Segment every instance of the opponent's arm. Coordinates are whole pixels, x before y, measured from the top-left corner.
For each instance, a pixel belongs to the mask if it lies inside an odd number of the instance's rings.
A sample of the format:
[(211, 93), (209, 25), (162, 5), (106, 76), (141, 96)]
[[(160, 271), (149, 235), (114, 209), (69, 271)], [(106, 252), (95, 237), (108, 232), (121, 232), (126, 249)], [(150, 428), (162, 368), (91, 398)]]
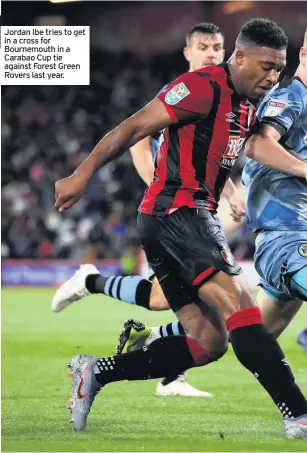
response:
[(246, 205), (245, 201), (241, 196), (238, 190), (235, 185), (232, 181), (231, 179), (228, 179), (223, 190), (222, 194), (227, 200), (231, 209), (231, 216), (235, 222), (240, 222), (245, 215), (245, 211)]
[(260, 126), (259, 131), (250, 137), (247, 142), (245, 148), (245, 155), (265, 166), (277, 171), (299, 177), (307, 178), (307, 163), (297, 157), (282, 147), (278, 142), (281, 136), (280, 132), (272, 126), (262, 123)]
[(142, 180), (144, 181), (147, 186), (149, 186), (153, 180), (154, 174), (154, 164), (151, 149), (151, 137), (148, 136), (141, 140), (133, 146), (130, 149), (131, 154), (134, 166)]

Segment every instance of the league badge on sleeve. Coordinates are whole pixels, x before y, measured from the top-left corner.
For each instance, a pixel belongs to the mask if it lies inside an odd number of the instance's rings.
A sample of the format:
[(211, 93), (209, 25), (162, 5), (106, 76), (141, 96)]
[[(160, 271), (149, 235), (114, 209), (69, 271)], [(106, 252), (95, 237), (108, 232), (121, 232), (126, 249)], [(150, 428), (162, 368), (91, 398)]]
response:
[(165, 102), (170, 105), (174, 105), (181, 101), (184, 98), (190, 94), (189, 90), (183, 82), (181, 82), (173, 87), (166, 95), (165, 98)]
[(307, 243), (305, 243), (301, 244), (298, 248), (298, 251), (301, 256), (307, 258)]
[(284, 101), (283, 101), (276, 99), (271, 99), (265, 109), (264, 112), (263, 116), (268, 117), (266, 116), (273, 117), (278, 116), (285, 108), (287, 105), (288, 104)]

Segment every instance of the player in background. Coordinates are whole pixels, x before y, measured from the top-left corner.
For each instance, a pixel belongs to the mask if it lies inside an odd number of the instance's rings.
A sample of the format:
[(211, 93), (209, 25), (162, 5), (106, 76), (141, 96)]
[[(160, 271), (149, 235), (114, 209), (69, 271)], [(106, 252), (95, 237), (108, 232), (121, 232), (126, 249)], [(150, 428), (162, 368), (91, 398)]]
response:
[[(147, 348), (125, 354), (99, 358), (83, 355), (74, 356), (69, 366), (73, 380), (72, 405), (72, 418), (75, 430), (80, 431), (85, 429), (88, 415), (97, 393), (108, 383), (124, 380), (140, 380), (165, 376), (196, 366), (204, 366), (222, 357), (227, 349), (228, 332), (234, 351), (240, 363), (255, 376), (283, 415), (286, 436), (290, 438), (307, 438), (307, 401), (295, 382), (289, 366), (278, 343), (264, 328), (260, 309), (254, 305), (247, 283), (240, 268), (235, 262), (215, 217), (221, 192), (237, 159), (254, 116), (252, 100), (261, 99), (277, 82), (279, 73), (286, 64), (287, 37), (282, 29), (268, 19), (252, 19), (241, 28), (234, 51), (227, 63), (182, 75), (154, 100), (104, 137), (72, 175), (57, 182), (55, 207), (62, 213), (81, 198), (88, 183), (96, 170), (119, 156), (144, 137), (164, 128), (163, 142), (158, 155), (154, 181), (146, 193), (139, 208), (138, 221), (138, 233), (149, 263), (158, 278), (166, 297), (187, 335), (157, 339)], [(301, 178), (307, 178), (307, 164), (288, 154), (287, 171)], [(284, 169), (276, 161), (274, 165), (279, 172)]]
[[(118, 299), (130, 304), (135, 304), (151, 310), (169, 310), (170, 308), (157, 279), (151, 271), (148, 279), (141, 276), (115, 276), (107, 277), (100, 275), (98, 269), (93, 265), (89, 264), (81, 266), (74, 276), (58, 289), (53, 299), (52, 307), (55, 312), (62, 310), (69, 304), (86, 296), (99, 293)], [(186, 36), (186, 46), (183, 50), (184, 56), (188, 63), (190, 72), (207, 66), (220, 64), (224, 59), (224, 38), (219, 27), (211, 23), (200, 23), (191, 27)], [(146, 185), (150, 186), (154, 177), (154, 163), (160, 147), (161, 133), (158, 132), (152, 136), (145, 138), (130, 148), (134, 166)], [(208, 397), (211, 393), (201, 391), (195, 388), (188, 383), (184, 374), (164, 378), (157, 386), (156, 394), (160, 396), (170, 396), (175, 395)], [(228, 180), (223, 194), (228, 200), (235, 219), (243, 215), (245, 206), (231, 180)], [(124, 325), (123, 332), (124, 336), (138, 332), (137, 328), (138, 324), (128, 320)]]
[(306, 352), (307, 350), (307, 329), (304, 329), (298, 336), (297, 340), (298, 344), (302, 346), (305, 350)]

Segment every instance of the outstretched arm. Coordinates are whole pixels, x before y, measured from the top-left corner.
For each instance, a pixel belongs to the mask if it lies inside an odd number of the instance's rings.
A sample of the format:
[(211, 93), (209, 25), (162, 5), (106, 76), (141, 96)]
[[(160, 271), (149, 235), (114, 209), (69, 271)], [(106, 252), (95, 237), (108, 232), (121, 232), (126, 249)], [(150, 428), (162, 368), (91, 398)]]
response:
[(250, 137), (247, 142), (245, 148), (245, 155), (250, 158), (271, 169), (284, 173), (307, 179), (307, 163), (294, 155), (282, 147), (278, 142), (281, 136), (280, 132), (273, 127), (267, 124), (261, 124), (259, 131)]
[(81, 198), (88, 182), (97, 170), (112, 160), (115, 159), (140, 140), (176, 122), (175, 117), (171, 117), (161, 101), (156, 99), (110, 132), (99, 142), (89, 156), (76, 170), (73, 175), (67, 178), (57, 181), (55, 188), (56, 192), (56, 198), (55, 207), (61, 212), (69, 208)]
[(56, 198), (55, 207), (61, 212), (69, 208), (81, 198), (88, 182), (96, 170), (118, 157), (131, 147), (144, 138), (181, 120), (188, 124), (206, 116), (211, 110), (213, 99), (213, 88), (207, 80), (194, 73), (186, 73), (174, 81), (171, 85), (149, 104), (115, 128), (100, 141), (89, 156), (76, 170), (72, 176), (56, 182)]

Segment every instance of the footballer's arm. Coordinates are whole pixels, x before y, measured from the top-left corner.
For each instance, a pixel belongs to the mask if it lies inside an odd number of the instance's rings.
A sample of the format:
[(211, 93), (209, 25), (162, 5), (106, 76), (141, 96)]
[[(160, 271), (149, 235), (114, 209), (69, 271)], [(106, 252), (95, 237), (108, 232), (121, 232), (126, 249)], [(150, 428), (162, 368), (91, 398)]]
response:
[(132, 157), (134, 166), (142, 180), (144, 181), (147, 186), (149, 186), (153, 180), (154, 176), (154, 164), (151, 149), (151, 142), (152, 138), (149, 136), (141, 140), (129, 149)]
[(55, 189), (56, 200), (55, 207), (61, 212), (69, 208), (81, 198), (88, 182), (96, 171), (104, 165), (120, 156), (128, 149), (142, 139), (177, 122), (177, 118), (187, 120), (192, 122), (199, 118), (200, 115), (173, 107), (171, 109), (167, 108), (163, 102), (156, 98), (146, 106), (134, 115), (123, 122), (104, 137), (96, 146), (88, 157), (76, 170), (70, 177), (62, 179), (56, 182)]
[(261, 123), (258, 131), (248, 139), (245, 148), (245, 155), (250, 158), (271, 169), (284, 173), (307, 179), (307, 163), (303, 161), (285, 149), (278, 143), (281, 137), (281, 133), (277, 129), (270, 125)]

